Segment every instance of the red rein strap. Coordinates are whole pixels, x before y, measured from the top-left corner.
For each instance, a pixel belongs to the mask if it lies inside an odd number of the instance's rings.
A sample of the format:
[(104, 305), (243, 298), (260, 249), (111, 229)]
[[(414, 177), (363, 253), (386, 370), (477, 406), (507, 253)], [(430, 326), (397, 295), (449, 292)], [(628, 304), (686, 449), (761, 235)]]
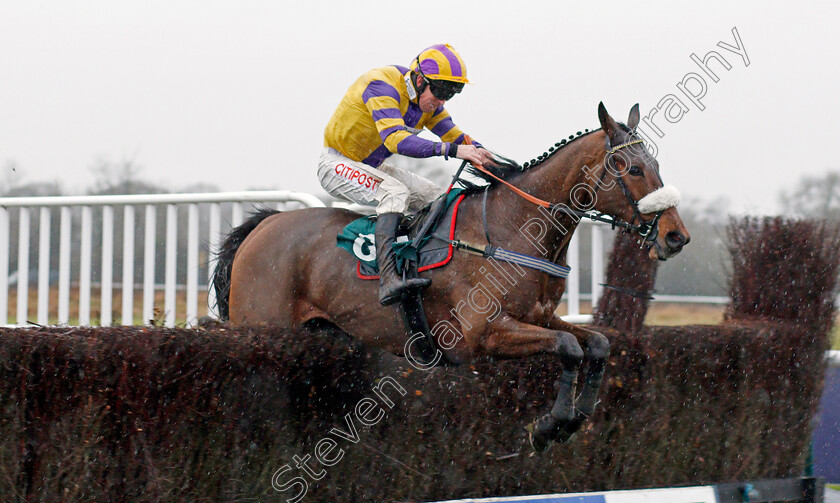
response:
[(477, 169), (504, 184), (517, 194), (530, 202), (548, 209), (551, 205), (550, 203), (526, 193), (508, 182), (498, 177), (480, 165), (472, 165)]

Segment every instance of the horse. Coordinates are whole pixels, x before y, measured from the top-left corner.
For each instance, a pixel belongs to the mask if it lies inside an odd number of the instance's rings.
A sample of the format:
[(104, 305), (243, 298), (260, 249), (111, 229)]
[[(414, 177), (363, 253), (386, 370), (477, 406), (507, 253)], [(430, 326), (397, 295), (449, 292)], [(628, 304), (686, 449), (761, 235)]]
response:
[[(469, 169), (488, 182), (465, 193), (456, 218), (459, 242), (495, 244), (523, 254), (542, 254), (536, 259), (563, 266), (572, 234), (582, 217), (605, 220), (641, 236), (651, 259), (665, 260), (679, 253), (691, 238), (677, 211), (678, 191), (662, 183), (658, 164), (634, 131), (640, 120), (638, 103), (631, 110), (626, 125), (615, 121), (600, 102), (597, 115), (602, 128), (571, 136), (534, 160), (520, 166), (497, 156), (497, 164)], [(422, 296), (438, 358), (458, 365), (477, 357), (521, 358), (540, 353), (554, 354), (561, 362), (560, 386), (550, 410), (525, 427), (534, 450), (568, 440), (594, 411), (609, 352), (609, 342), (602, 333), (564, 321), (555, 313), (565, 288), (565, 277), (471, 253), (455, 253), (447, 266), (419, 273), (433, 281)], [(380, 306), (377, 281), (360, 281), (356, 276), (356, 258), (335, 245), (337, 233), (361, 215), (345, 209), (315, 208), (281, 212), (263, 209), (228, 234), (219, 251), (213, 279), (221, 319), (235, 325), (266, 324), (297, 330), (310, 322), (331, 324), (360, 342), (411, 359), (414, 339), (406, 329), (397, 306)], [(578, 374), (586, 363), (578, 395)]]

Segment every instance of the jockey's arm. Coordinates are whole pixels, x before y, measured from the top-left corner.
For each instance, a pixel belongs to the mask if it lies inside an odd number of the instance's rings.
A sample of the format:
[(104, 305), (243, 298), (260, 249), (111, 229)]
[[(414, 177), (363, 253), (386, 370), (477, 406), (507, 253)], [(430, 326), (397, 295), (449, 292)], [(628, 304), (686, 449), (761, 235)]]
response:
[(386, 94), (379, 95), (373, 94), (365, 103), (369, 113), (373, 119), (381, 140), (386, 148), (392, 153), (418, 158), (425, 158), (435, 156), (449, 157), (451, 147), (449, 142), (437, 142), (418, 137), (405, 123), (399, 109), (399, 104), (394, 98)]
[(417, 158), (425, 158), (435, 156), (454, 157), (474, 163), (483, 164), (491, 160), (491, 154), (474, 142), (456, 126), (447, 112), (441, 106), (425, 126), (444, 141), (438, 142), (421, 138), (409, 130), (397, 108), (397, 102), (388, 96), (376, 96), (365, 103), (372, 116), (383, 143), (390, 152)]

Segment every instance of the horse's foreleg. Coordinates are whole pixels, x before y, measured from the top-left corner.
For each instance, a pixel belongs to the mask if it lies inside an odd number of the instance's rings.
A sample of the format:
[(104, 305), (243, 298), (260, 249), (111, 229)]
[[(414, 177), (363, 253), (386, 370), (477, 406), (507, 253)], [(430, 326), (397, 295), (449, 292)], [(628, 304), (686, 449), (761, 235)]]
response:
[(549, 326), (552, 329), (566, 331), (575, 335), (582, 344), (587, 362), (587, 369), (581, 393), (576, 402), (577, 415), (575, 419), (578, 424), (593, 414), (598, 401), (598, 396), (610, 350), (609, 341), (604, 335), (569, 323), (555, 316)]
[(528, 427), (531, 443), (535, 450), (543, 450), (553, 441), (567, 441), (577, 428), (570, 429), (569, 425), (578, 424), (575, 406), (576, 384), (584, 354), (576, 337), (572, 333), (553, 330), (526, 324), (512, 319), (508, 319), (494, 326), (484, 339), (484, 350), (492, 356), (506, 357), (525, 356), (541, 352), (552, 353), (560, 358), (562, 368), (557, 395), (550, 412), (540, 417)]

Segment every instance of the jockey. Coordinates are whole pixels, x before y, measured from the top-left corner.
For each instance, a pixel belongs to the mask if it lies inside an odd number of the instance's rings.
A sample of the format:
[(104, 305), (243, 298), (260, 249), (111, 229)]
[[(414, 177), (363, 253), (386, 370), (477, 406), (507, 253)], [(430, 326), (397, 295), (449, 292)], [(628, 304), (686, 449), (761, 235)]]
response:
[[(402, 214), (408, 211), (417, 211), (441, 195), (443, 190), (432, 182), (415, 174), (383, 162), (394, 153), (417, 158), (438, 156), (459, 158), (480, 165), (490, 163), (492, 156), (456, 126), (443, 106), (446, 101), (454, 97), (468, 82), (465, 65), (459, 54), (450, 45), (438, 44), (423, 50), (411, 63), (409, 68), (395, 65), (374, 69), (361, 76), (348, 90), (325, 129), (325, 146), (319, 159), (318, 176), (321, 184), (329, 194), (363, 205), (376, 206), (377, 220), (375, 234), (377, 257), (380, 275), (380, 303), (385, 306), (396, 302), (408, 290), (428, 287), (430, 280), (425, 278), (403, 279), (396, 271), (396, 258), (392, 246)], [(425, 126), (443, 141), (431, 141), (416, 136)]]

